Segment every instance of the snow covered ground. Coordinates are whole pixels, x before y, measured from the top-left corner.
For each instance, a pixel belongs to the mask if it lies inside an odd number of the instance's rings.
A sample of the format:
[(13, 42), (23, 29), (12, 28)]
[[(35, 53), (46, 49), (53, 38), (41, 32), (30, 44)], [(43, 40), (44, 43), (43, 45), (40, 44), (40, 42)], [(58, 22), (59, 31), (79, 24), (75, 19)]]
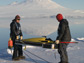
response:
[[(28, 45), (26, 51), (24, 49), (24, 54), (26, 57), (26, 59), (18, 61), (12, 61), (11, 57), (12, 59), (12, 55), (8, 53), (11, 53), (8, 51), (7, 53), (7, 49), (6, 48), (1, 50), (0, 51), (0, 63), (48, 63), (46, 61), (50, 62), (51, 63), (58, 63), (60, 61), (60, 57), (57, 51), (58, 50), (52, 49), (47, 49), (40, 47), (32, 46)], [(77, 44), (69, 44), (69, 45), (67, 49), (69, 58), (69, 62), (72, 63), (84, 63), (84, 38), (79, 38), (75, 39), (72, 39), (72, 41), (79, 41), (79, 43)], [(41, 57), (39, 58), (35, 56), (37, 56)], [(55, 52), (56, 54), (56, 59), (55, 56)], [(47, 61), (42, 60), (44, 59)], [(33, 55), (34, 53), (36, 55)], [(32, 52), (33, 54), (31, 54)]]

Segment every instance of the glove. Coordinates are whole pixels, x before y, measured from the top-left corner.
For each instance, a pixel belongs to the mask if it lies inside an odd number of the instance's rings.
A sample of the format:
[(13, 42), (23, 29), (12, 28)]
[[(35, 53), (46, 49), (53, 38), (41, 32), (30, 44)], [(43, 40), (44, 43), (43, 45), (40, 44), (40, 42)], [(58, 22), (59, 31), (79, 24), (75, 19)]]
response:
[(23, 36), (20, 36), (21, 41), (23, 38)]
[(19, 36), (16, 36), (17, 41), (19, 38)]
[(9, 42), (11, 39), (12, 38), (9, 38)]
[(58, 44), (61, 42), (58, 40), (56, 40), (55, 43)]

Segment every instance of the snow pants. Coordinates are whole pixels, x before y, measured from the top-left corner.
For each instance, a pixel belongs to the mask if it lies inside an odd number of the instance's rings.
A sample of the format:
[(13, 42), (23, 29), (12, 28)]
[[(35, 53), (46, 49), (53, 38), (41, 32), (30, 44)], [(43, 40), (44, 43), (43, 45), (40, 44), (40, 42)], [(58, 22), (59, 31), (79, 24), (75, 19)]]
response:
[(67, 49), (68, 44), (64, 43), (60, 43), (58, 46), (58, 52), (60, 55), (60, 59), (61, 61), (59, 62), (67, 62), (68, 63), (68, 57), (66, 49)]
[(16, 37), (12, 37), (14, 50), (13, 54), (12, 59), (17, 58), (19, 56), (23, 56), (22, 45), (16, 45), (15, 42)]
[(13, 58), (12, 56), (13, 59), (19, 57), (19, 56), (23, 56), (22, 45), (14, 45), (14, 47)]

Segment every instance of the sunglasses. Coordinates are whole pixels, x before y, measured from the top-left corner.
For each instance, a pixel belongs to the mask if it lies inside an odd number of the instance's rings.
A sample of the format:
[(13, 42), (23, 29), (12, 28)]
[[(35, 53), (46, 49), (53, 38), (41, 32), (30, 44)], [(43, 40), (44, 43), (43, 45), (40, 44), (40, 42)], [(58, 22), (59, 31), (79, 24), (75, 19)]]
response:
[(16, 19), (19, 20), (21, 19)]

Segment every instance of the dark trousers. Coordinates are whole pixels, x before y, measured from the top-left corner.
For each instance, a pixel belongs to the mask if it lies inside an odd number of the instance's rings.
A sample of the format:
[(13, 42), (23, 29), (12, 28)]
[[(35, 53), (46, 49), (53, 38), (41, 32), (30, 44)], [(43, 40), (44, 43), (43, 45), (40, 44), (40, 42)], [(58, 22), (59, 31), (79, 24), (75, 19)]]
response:
[(68, 57), (66, 49), (67, 49), (68, 44), (64, 44), (66, 43), (62, 44), (62, 43), (58, 45), (58, 52), (60, 55), (61, 62), (67, 62), (68, 63)]
[(22, 45), (16, 45), (15, 43), (16, 37), (12, 37), (14, 50), (13, 54), (12, 59), (17, 58), (19, 56), (23, 56)]
[(12, 56), (13, 59), (18, 57), (19, 56), (23, 56), (22, 45), (14, 45), (14, 47), (13, 58)]

